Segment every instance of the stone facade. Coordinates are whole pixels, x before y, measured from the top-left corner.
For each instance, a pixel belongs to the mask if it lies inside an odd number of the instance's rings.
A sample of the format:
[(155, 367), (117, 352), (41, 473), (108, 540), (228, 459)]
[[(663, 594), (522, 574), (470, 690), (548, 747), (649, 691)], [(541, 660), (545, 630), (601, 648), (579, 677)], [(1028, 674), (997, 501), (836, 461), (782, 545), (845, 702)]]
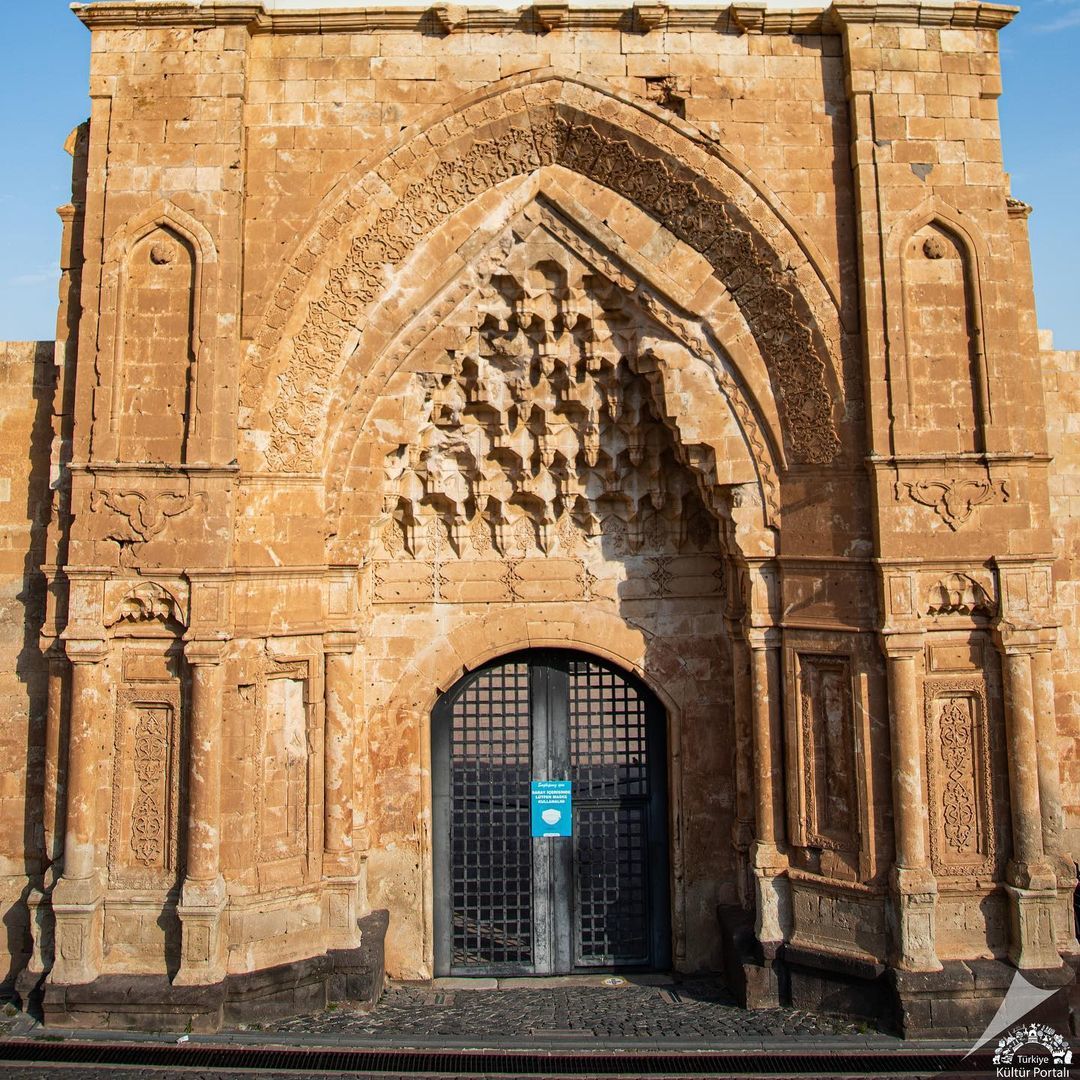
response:
[[(1080, 787), (1075, 741), (1076, 606), (1068, 443), (1076, 355), (1038, 352), (1025, 217), (1000, 166), (997, 34), (1016, 10), (991, 4), (693, 8), (376, 9), (339, 4), (302, 12), (256, 3), (95, 2), (75, 9), (92, 32), (91, 120), (73, 135), (56, 361), (34, 346), (8, 347), (10, 484), (3, 647), (16, 659), (6, 739), (15, 761), (1, 800), (11, 973), (30, 991), (44, 980), (46, 1017), (87, 1024), (157, 1024), (191, 1016), (198, 990), (223, 994), (203, 1027), (296, 984), (371, 992), (373, 911), (388, 910), (385, 970), (406, 980), (432, 977), (431, 708), (464, 671), (519, 648), (572, 647), (619, 665), (654, 689), (667, 712), (672, 959), (679, 971), (728, 969), (753, 1004), (792, 1000), (893, 1013), (904, 1030), (981, 1031), (1016, 966), (1052, 986), (1066, 982), (1077, 947), (1071, 914)], [(126, 978), (154, 1005), (140, 1017), (120, 1006)]]

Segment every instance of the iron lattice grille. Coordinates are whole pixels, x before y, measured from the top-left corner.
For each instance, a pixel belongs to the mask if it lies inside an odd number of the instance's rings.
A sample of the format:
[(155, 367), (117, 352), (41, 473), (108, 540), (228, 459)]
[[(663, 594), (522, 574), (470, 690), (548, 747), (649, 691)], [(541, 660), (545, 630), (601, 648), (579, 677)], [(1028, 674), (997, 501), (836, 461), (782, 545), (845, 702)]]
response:
[(575, 852), (574, 871), (575, 913), (574, 962), (577, 967), (646, 964), (650, 953), (650, 935), (648, 840), (649, 782), (646, 704), (635, 688), (613, 672), (587, 661), (571, 661), (569, 687), (570, 777), (573, 783)]
[(576, 865), (576, 886), (577, 930), (575, 946), (575, 965), (583, 967), (645, 964), (649, 957), (647, 834), (644, 807), (582, 807), (575, 814), (577, 856)]
[(648, 798), (646, 713), (645, 704), (636, 689), (613, 672), (589, 662), (571, 661), (570, 669), (570, 760), (574, 799), (621, 798)]
[(468, 685), (453, 706), (451, 740), (451, 795), (452, 962), (455, 967), (482, 967), (505, 964), (531, 964), (533, 957), (532, 922), (532, 868), (529, 808), (531, 764), (528, 664), (518, 663), (487, 669)]

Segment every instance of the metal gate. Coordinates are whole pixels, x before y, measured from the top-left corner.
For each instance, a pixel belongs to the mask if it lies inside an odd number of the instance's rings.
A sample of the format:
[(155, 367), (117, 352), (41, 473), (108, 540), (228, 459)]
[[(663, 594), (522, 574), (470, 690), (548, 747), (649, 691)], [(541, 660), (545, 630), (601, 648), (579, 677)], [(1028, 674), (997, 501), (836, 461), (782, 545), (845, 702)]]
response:
[[(439, 700), (432, 717), (435, 959), (436, 975), (513, 975), (564, 973), (602, 969), (664, 969), (670, 964), (667, 835), (665, 717), (659, 702), (640, 681), (599, 660), (566, 650), (530, 650), (499, 659), (466, 676)], [(572, 837), (532, 837), (529, 791), (532, 780), (571, 780)]]

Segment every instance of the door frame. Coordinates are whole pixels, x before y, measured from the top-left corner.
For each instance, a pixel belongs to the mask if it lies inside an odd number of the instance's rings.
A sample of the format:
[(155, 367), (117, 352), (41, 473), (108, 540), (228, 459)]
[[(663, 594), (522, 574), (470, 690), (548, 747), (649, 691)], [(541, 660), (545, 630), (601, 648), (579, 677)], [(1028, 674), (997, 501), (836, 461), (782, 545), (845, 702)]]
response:
[[(676, 881), (677, 791), (672, 774), (677, 757), (671, 738), (678, 731), (669, 706), (635, 670), (590, 650), (564, 644), (518, 648), (492, 657), (467, 670), (437, 697), (427, 715), (430, 754), (425, 771), (428, 779), (428, 842), (432, 885), (429, 912), (431, 972), (439, 976), (452, 974), (452, 961), (443, 950), (451, 950), (450, 903), (446, 902), (452, 883), (450, 832), (451, 769), (450, 750), (453, 705), (466, 687), (488, 669), (521, 662), (529, 666), (529, 716), (530, 776), (535, 780), (558, 778), (550, 773), (569, 775), (569, 762), (560, 759), (569, 752), (569, 686), (559, 664), (576, 658), (607, 670), (636, 690), (644, 703), (650, 796), (646, 803), (646, 860), (657, 872), (649, 877), (648, 908), (649, 965), (574, 966), (578, 878), (574, 874), (575, 849), (571, 844), (532, 838), (532, 919), (534, 928), (547, 925), (549, 933), (533, 939), (533, 974), (546, 975), (564, 968), (567, 972), (668, 971), (681, 953), (673, 894)], [(488, 965), (478, 976), (527, 975), (516, 965)], [(537, 762), (532, 754), (554, 738), (560, 760), (545, 752)], [(564, 908), (571, 918), (555, 919), (557, 890), (565, 892)], [(435, 969), (439, 953), (443, 953), (443, 971)], [(551, 688), (563, 683), (561, 696)]]

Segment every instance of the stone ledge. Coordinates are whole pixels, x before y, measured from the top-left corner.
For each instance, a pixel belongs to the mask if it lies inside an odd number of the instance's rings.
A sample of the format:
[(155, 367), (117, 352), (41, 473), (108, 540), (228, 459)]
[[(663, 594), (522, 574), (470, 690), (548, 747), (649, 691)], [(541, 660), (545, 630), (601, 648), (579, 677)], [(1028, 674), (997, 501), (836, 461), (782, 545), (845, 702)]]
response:
[(887, 971), (884, 963), (853, 956), (849, 956), (825, 950), (814, 949), (804, 945), (788, 945), (783, 946), (781, 957), (785, 964), (814, 969), (819, 972), (826, 972), (850, 978), (872, 981), (881, 977)]
[(217, 984), (202, 986), (174, 986), (164, 975), (104, 975), (87, 984), (63, 986), (45, 982), (43, 1008), (46, 1026), (119, 1030), (217, 1032), (224, 1024), (269, 1019), (324, 1009), (331, 1000), (352, 1000), (372, 1007), (382, 994), (384, 974), (384, 942), (390, 914), (378, 910), (357, 921), (362, 933), (362, 944), (355, 949), (335, 950), (307, 959), (252, 972), (231, 975)]
[[(346, 5), (325, 4), (305, 10), (278, 10), (267, 3), (222, 1), (198, 6), (184, 2), (148, 3), (144, 0), (116, 0), (72, 7), (77, 17), (91, 29), (121, 29), (160, 26), (201, 28), (222, 25), (243, 25), (253, 32), (324, 33), (359, 31), (411, 31), (439, 34), (449, 33), (444, 6), (366, 6), (353, 2)], [(877, 24), (965, 29), (1001, 29), (1011, 21), (1020, 8), (999, 4), (974, 2), (928, 3), (911, 0), (905, 3), (848, 2), (822, 6), (771, 6), (764, 3), (742, 3), (727, 6), (668, 8), (664, 23), (667, 29), (769, 34), (840, 33), (846, 24)], [(452, 33), (522, 30), (525, 12), (536, 30), (545, 24), (537, 9), (551, 5), (455, 7)], [(639, 19), (635, 5), (595, 5), (567, 6), (558, 23), (559, 29), (605, 29), (647, 32), (654, 28)]]
[[(994, 1016), (1009, 986), (1017, 974), (1017, 969), (1007, 962), (998, 960), (944, 961), (940, 972), (906, 972), (890, 970), (888, 981), (895, 1001), (897, 1026), (904, 1037), (969, 1038), (980, 1036)], [(1061, 1031), (1069, 1031), (1069, 993), (1060, 993), (1050, 998), (1028, 1015)], [(1075, 973), (1067, 963), (1058, 969), (1023, 971), (1023, 978), (1044, 989), (1061, 989), (1074, 983)]]

